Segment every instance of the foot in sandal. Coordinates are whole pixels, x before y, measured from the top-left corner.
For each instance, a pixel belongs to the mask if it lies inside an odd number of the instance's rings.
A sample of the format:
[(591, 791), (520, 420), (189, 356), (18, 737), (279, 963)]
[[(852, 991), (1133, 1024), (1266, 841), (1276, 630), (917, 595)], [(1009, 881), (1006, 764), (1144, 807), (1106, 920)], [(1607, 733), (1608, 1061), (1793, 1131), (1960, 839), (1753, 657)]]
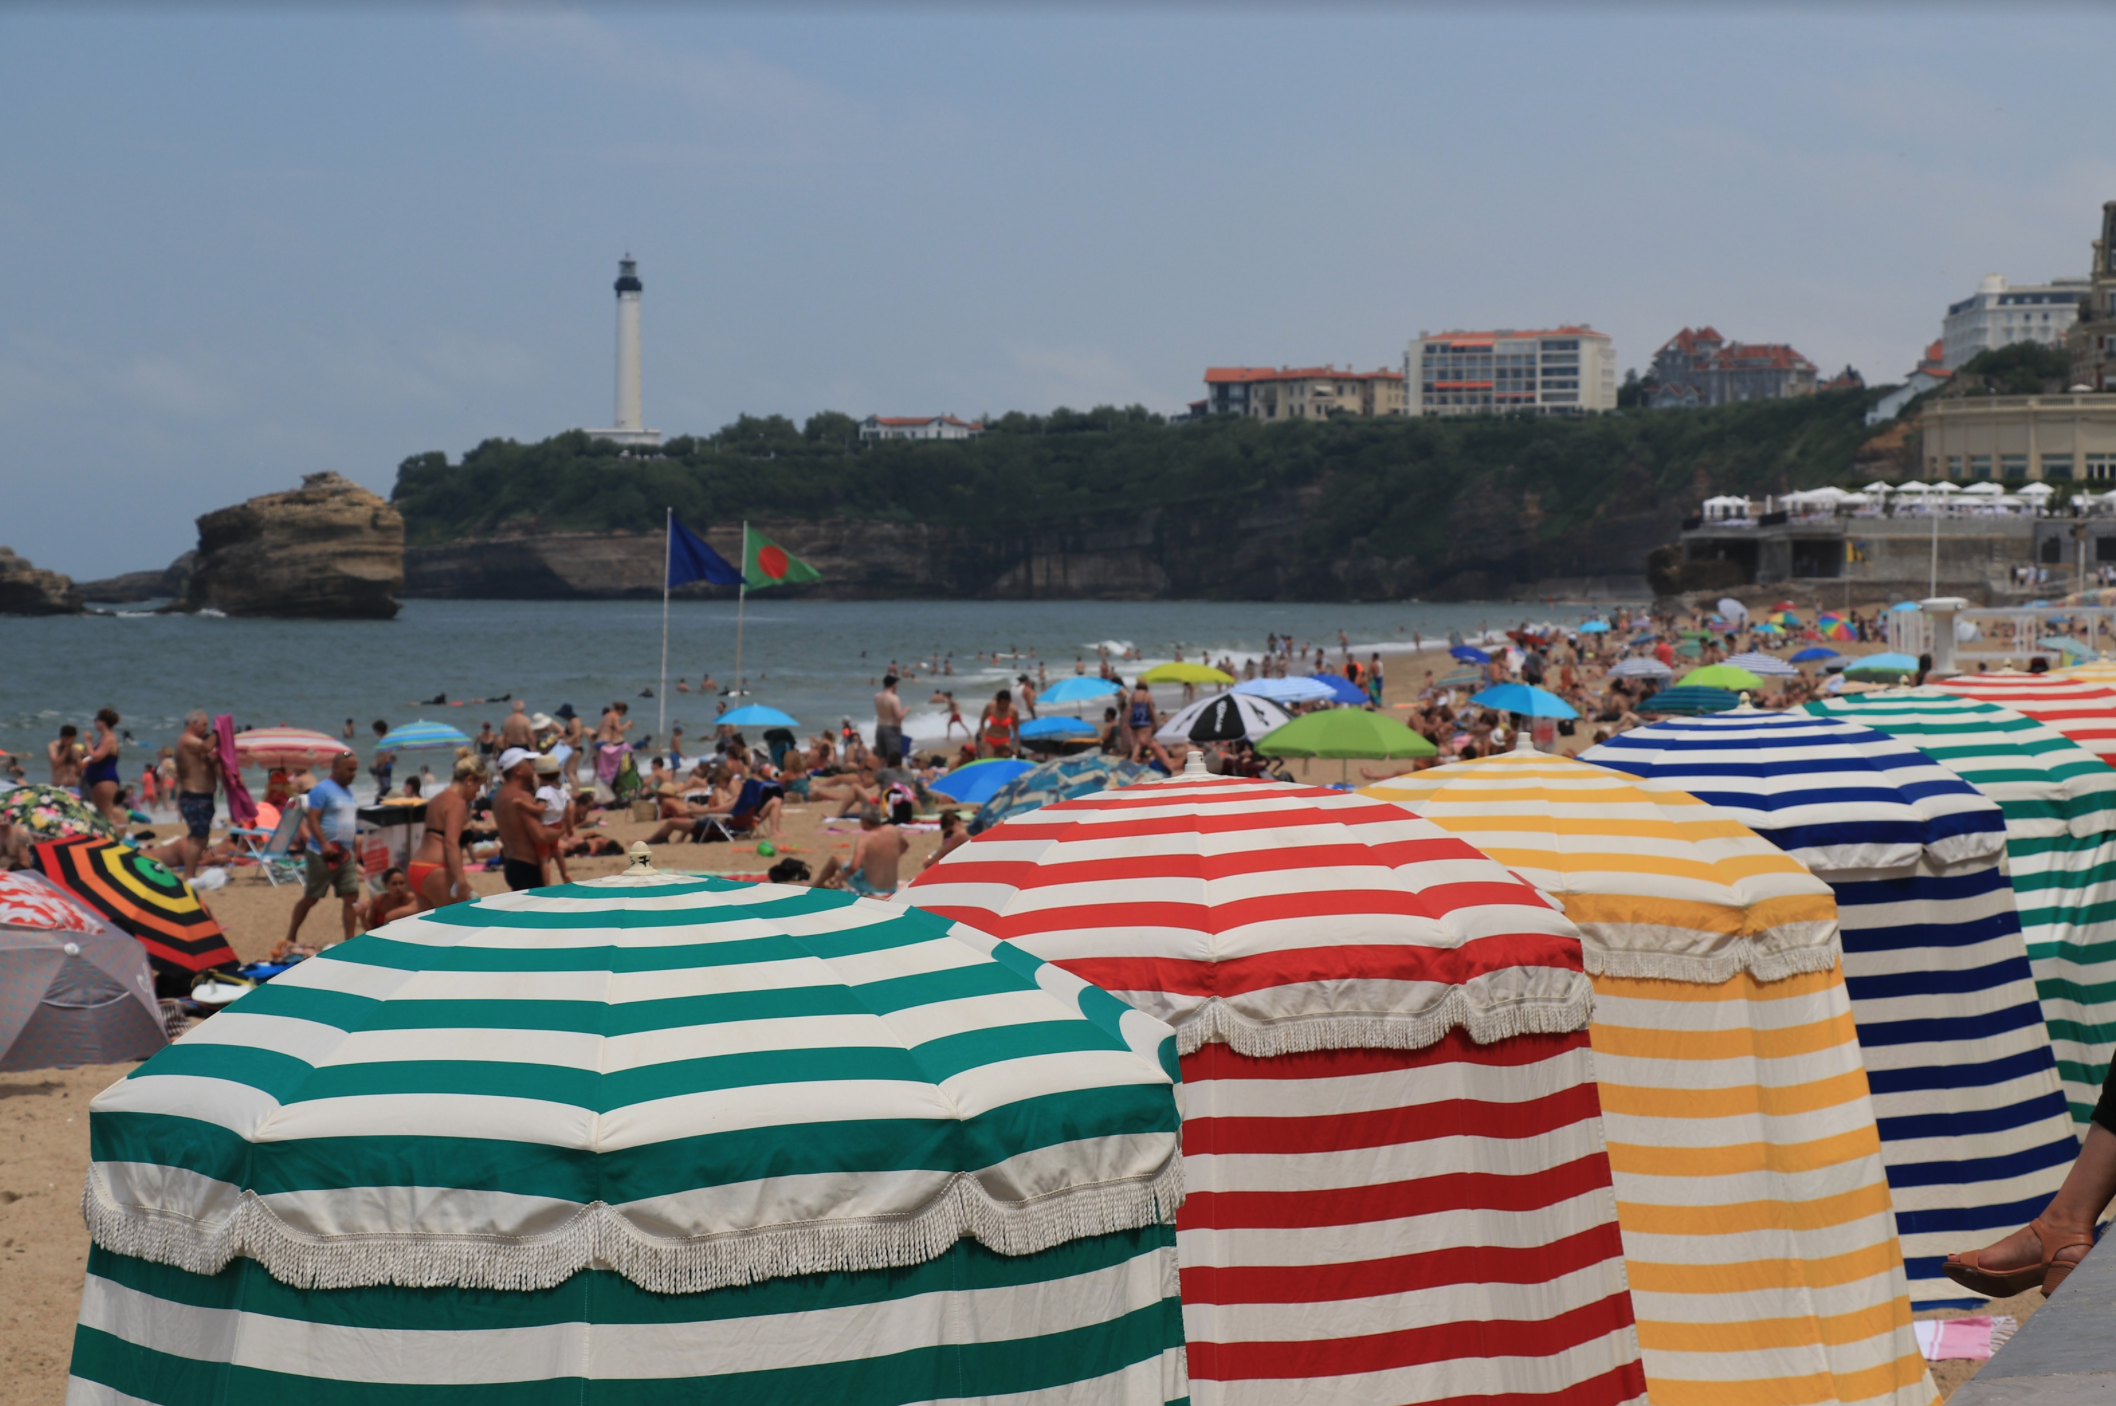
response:
[(2054, 1292), (2093, 1246), (2092, 1227), (2075, 1228), (2053, 1224), (2046, 1218), (2040, 1218), (1985, 1249), (1950, 1255), (1943, 1268), (1948, 1277), (1956, 1283), (1996, 1298), (2009, 1297), (2039, 1286), (2046, 1296)]

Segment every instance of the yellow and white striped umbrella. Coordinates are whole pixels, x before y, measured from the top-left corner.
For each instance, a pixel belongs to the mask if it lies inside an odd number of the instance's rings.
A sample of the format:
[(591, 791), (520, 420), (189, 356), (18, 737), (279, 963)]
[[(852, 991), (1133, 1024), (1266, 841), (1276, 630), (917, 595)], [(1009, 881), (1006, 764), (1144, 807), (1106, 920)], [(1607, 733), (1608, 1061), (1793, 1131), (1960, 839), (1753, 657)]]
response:
[(2116, 660), (2105, 655), (2051, 671), (2054, 677), (2067, 678), (2089, 683), (2106, 685), (2116, 687)]
[(1597, 999), (1591, 1034), (1649, 1394), (1657, 1406), (1756, 1406), (1785, 1401), (1929, 1406), (1936, 1395), (1912, 1332), (1909, 1294), (1872, 1105), (1843, 978), (1834, 893), (1797, 861), (1720, 810), (1674, 787), (1564, 757), (1522, 752), (1405, 775), (1364, 789), (1456, 833), (1536, 886), (1578, 924)]

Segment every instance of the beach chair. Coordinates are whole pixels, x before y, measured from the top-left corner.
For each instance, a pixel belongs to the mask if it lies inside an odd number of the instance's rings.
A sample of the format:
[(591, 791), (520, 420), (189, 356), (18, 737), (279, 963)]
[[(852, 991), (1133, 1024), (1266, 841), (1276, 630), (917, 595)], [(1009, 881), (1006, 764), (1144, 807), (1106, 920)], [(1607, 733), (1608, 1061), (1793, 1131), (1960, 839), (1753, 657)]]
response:
[(782, 786), (752, 777), (745, 781), (731, 810), (724, 814), (709, 812), (699, 818), (692, 827), (691, 837), (694, 842), (703, 842), (716, 831), (722, 839), (731, 841), (737, 837), (751, 835), (755, 831), (760, 810), (770, 798), (784, 795)]
[(274, 888), (281, 882), (301, 882), (305, 876), (305, 864), (290, 854), (291, 845), (299, 834), (303, 809), (299, 801), (292, 801), (282, 810), (277, 826), (269, 832), (259, 829), (230, 827), (229, 834), (241, 840), (245, 854)]

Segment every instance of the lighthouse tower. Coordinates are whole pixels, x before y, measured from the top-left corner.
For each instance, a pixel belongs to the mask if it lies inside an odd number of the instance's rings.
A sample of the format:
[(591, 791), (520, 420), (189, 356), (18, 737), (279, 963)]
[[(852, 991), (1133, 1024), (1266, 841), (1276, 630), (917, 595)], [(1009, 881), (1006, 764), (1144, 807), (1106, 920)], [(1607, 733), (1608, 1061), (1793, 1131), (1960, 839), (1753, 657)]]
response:
[(643, 285), (638, 276), (636, 262), (628, 253), (621, 261), (616, 285), (617, 317), (615, 428), (589, 431), (591, 435), (626, 445), (658, 446), (661, 441), (660, 431), (645, 428), (642, 421), (640, 304)]

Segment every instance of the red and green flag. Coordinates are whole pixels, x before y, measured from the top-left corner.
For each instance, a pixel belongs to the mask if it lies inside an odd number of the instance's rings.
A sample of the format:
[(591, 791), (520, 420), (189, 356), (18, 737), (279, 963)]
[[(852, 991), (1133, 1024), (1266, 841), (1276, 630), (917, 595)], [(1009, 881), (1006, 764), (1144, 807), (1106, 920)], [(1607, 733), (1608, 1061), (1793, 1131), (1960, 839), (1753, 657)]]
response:
[(746, 529), (743, 574), (748, 588), (758, 589), (785, 584), (794, 584), (821, 581), (821, 573), (791, 554), (767, 537), (751, 529)]

